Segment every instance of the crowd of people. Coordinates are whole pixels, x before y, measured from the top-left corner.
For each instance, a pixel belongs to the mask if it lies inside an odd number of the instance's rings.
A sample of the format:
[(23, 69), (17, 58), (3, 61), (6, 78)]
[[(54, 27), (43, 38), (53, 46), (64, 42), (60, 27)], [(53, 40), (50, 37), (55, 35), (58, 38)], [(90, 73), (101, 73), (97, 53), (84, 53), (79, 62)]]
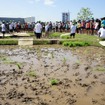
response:
[(3, 38), (5, 35), (5, 33), (13, 34), (14, 32), (18, 32), (29, 31), (33, 31), (33, 29), (35, 25), (35, 23), (22, 23), (24, 24), (20, 23), (20, 20), (19, 22), (15, 22), (13, 21), (7, 22), (3, 21), (0, 26), (2, 26), (0, 28), (2, 34), (3, 32)]
[[(89, 20), (84, 20), (80, 21), (82, 20), (74, 21), (76, 20), (68, 22), (67, 23), (59, 22), (54, 23), (50, 22), (48, 22), (45, 24), (44, 25), (39, 22), (36, 23), (34, 30), (36, 37), (39, 38), (41, 37), (42, 30), (45, 31), (45, 37), (47, 37), (49, 32), (51, 31), (52, 33), (52, 31), (55, 32), (70, 32), (70, 34), (71, 32), (70, 37), (74, 36), (72, 37), (75, 38), (75, 33), (84, 34), (95, 35), (99, 35), (99, 37), (104, 38), (105, 38), (105, 31), (104, 33), (105, 29), (105, 17), (104, 17), (100, 19), (95, 19), (93, 18)], [(38, 35), (39, 34), (41, 35)], [(38, 36), (40, 37), (37, 37)]]
[[(24, 31), (26, 32), (30, 31), (34, 31), (36, 38), (41, 38), (42, 34), (42, 32), (45, 32), (44, 37), (48, 37), (50, 31), (51, 32), (71, 32), (71, 37), (73, 34), (73, 37), (75, 37), (75, 33), (84, 34), (95, 35), (99, 34), (101, 38), (102, 36), (102, 32), (103, 34), (105, 33), (104, 31), (105, 29), (105, 17), (104, 17), (100, 19), (95, 19), (93, 18), (89, 20), (82, 20), (66, 22), (67, 23), (62, 22), (58, 22), (54, 23), (50, 22), (41, 22), (39, 21), (35, 23), (36, 22), (30, 23), (23, 23), (23, 24), (19, 22), (9, 21), (11, 22), (4, 22), (4, 20), (0, 26), (1, 30), (2, 34), (3, 32), (3, 36), (4, 38), (6, 31), (7, 33), (20, 32)], [(105, 37), (105, 35), (104, 35), (103, 36)]]

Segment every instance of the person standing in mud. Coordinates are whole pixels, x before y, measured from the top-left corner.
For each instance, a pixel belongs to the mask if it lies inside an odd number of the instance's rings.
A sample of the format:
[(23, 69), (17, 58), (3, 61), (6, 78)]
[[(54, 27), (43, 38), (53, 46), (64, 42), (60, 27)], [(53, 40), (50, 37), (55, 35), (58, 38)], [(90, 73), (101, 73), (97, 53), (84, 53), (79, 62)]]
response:
[(76, 28), (75, 23), (73, 23), (70, 28), (71, 32), (70, 33), (70, 38), (73, 38), (71, 37), (75, 38)]
[(42, 30), (42, 24), (41, 26), (40, 22), (37, 22), (34, 28), (34, 34), (35, 34), (37, 39), (40, 39), (41, 38)]

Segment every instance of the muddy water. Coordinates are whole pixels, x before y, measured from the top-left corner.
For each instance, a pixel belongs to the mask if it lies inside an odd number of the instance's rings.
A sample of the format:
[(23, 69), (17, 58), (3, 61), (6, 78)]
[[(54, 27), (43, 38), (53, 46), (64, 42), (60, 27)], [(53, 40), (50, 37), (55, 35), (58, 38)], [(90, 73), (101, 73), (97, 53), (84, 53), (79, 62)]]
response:
[[(28, 47), (8, 46), (0, 46), (0, 105), (105, 105), (105, 49), (96, 47), (68, 48), (64, 48), (60, 46), (32, 46)], [(54, 79), (58, 80), (58, 84), (56, 85), (51, 85), (51, 80)], [(30, 72), (34, 73), (30, 75)]]

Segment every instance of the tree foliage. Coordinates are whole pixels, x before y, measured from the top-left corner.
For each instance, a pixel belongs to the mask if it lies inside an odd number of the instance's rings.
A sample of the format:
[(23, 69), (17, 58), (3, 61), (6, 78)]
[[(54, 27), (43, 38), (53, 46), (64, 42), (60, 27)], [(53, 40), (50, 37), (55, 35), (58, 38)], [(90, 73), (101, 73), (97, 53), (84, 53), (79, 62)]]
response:
[(90, 8), (81, 8), (80, 12), (77, 14), (77, 20), (86, 20), (92, 18), (93, 14), (90, 10)]

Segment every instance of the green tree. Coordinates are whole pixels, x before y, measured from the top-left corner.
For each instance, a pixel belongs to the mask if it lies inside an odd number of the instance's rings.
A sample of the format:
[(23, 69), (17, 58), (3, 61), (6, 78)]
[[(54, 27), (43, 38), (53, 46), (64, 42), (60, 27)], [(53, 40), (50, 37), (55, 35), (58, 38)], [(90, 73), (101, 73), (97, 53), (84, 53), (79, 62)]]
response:
[(81, 8), (80, 12), (77, 14), (77, 20), (85, 20), (89, 19), (93, 17), (93, 13), (91, 12), (90, 8)]

